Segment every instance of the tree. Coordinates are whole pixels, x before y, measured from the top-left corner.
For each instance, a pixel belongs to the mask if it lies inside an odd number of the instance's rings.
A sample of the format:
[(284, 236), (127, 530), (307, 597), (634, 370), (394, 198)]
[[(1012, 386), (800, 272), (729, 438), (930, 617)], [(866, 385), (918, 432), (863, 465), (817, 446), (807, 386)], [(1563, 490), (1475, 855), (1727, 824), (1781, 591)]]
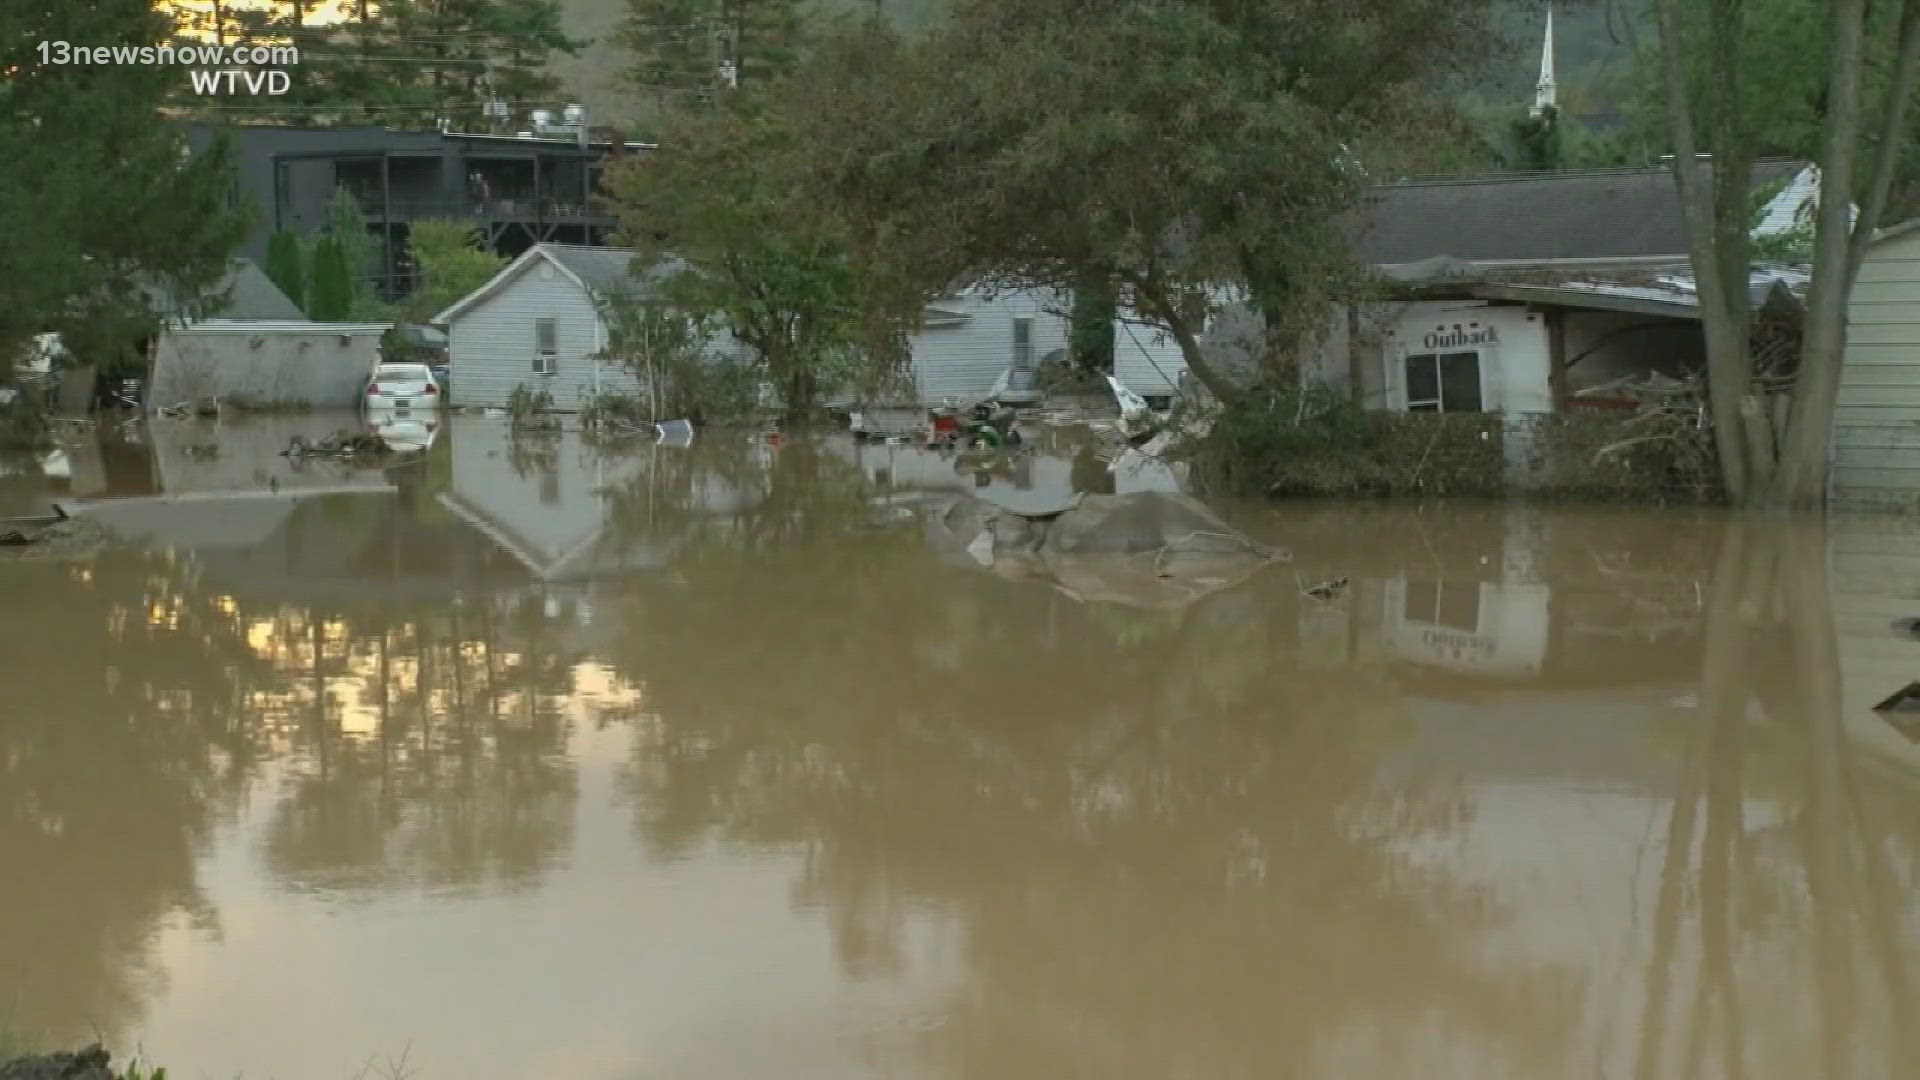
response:
[(627, 79), (640, 90), (670, 99), (672, 104), (711, 102), (723, 88), (758, 86), (789, 70), (798, 55), (802, 28), (798, 0), (626, 0), (626, 14), (615, 31), (614, 40), (633, 55)]
[(1070, 319), (1070, 352), (1073, 365), (1083, 372), (1112, 372), (1115, 352), (1115, 319), (1119, 313), (1111, 281), (1091, 280), (1080, 283), (1074, 290)]
[[(231, 200), (229, 149), (222, 143), (191, 158), (178, 131), (160, 122), (157, 109), (180, 76), (179, 70), (150, 66), (41, 63), (39, 42), (154, 45), (165, 42), (171, 26), (146, 0), (103, 0), (87, 4), (0, 5), (0, 161), (0, 231), (8, 240), (0, 249), (0, 355), (9, 355), (35, 333), (109, 330), (125, 341), (146, 335), (162, 312), (152, 295), (157, 289), (183, 314), (209, 314), (218, 307), (230, 255), (246, 234), (246, 213)], [(0, 365), (0, 378), (11, 374), (11, 365)]]
[(408, 244), (418, 275), (418, 283), (407, 303), (414, 319), (425, 320), (486, 283), (504, 266), (506, 260), (481, 246), (481, 232), (470, 223), (444, 220), (419, 220), (410, 225)]
[(304, 261), (304, 250), (299, 236), (292, 232), (281, 230), (275, 232), (269, 240), (264, 271), (268, 277), (295, 305), (304, 307), (306, 292), (306, 269)]
[(660, 149), (610, 172), (608, 186), (625, 240), (639, 250), (641, 265), (661, 270), (677, 267), (661, 289), (683, 311), (719, 319), (737, 339), (755, 352), (782, 398), (787, 422), (804, 422), (823, 391), (849, 380), (867, 363), (884, 366), (901, 358), (896, 323), (869, 317), (888, 294), (881, 279), (864, 275), (845, 249), (845, 221), (797, 188), (786, 165), (795, 151), (795, 130), (767, 106), (784, 95), (771, 88), (764, 92), (743, 89), (708, 112), (677, 111), (671, 119)]
[[(1700, 7), (1656, 0), (1668, 122), (1676, 156), (1674, 169), (1699, 295), (1706, 342), (1711, 416), (1727, 494), (1741, 505), (1818, 506), (1824, 499), (1826, 456), (1846, 339), (1846, 301), (1898, 176), (1909, 105), (1920, 70), (1920, 0), (1900, 0), (1897, 34), (1873, 40), (1893, 47), (1892, 57), (1869, 49), (1869, 9), (1865, 0), (1833, 0), (1828, 11), (1826, 84), (1816, 123), (1822, 190), (1814, 228), (1813, 271), (1792, 398), (1784, 428), (1775, 425), (1750, 352), (1751, 164), (1762, 141), (1747, 85), (1753, 82), (1752, 28), (1740, 0), (1716, 0)], [(1705, 40), (1704, 70), (1688, 68), (1689, 47)], [(1869, 58), (1889, 73), (1869, 92)], [(1851, 213), (1851, 198), (1859, 198), (1858, 214)]]
[(1518, 171), (1533, 172), (1556, 171), (1566, 163), (1566, 148), (1561, 119), (1557, 108), (1548, 107), (1536, 115), (1529, 115), (1516, 120), (1512, 126), (1513, 149), (1508, 166)]
[[(588, 43), (563, 34), (558, 0), (384, 0), (345, 6), (340, 20), (309, 24), (306, 3), (229, 7), (222, 25), (230, 43), (289, 44), (300, 50), (300, 68), (287, 94), (261, 99), (262, 115), (305, 122), (330, 114), (340, 121), (389, 122), (421, 127), (440, 117), (468, 130), (485, 127), (484, 103), (494, 95), (518, 108), (563, 104), (561, 83), (546, 68), (554, 54), (575, 55)], [(174, 104), (192, 112), (209, 103), (182, 91)]]
[(862, 257), (917, 277), (931, 294), (969, 277), (996, 286), (1067, 290), (1090, 278), (1114, 281), (1120, 302), (1172, 334), (1193, 374), (1222, 398), (1235, 392), (1199, 352), (1199, 330), (1223, 291), (1235, 288), (1252, 299), (1267, 319), (1270, 361), (1278, 366), (1297, 339), (1323, 323), (1326, 303), (1354, 281), (1348, 217), (1366, 188), (1365, 155), (1418, 114), (1416, 84), (1477, 44), (1471, 33), (1490, 4), (1411, 0), (1360, 6), (1335, 0), (1259, 5), (1193, 0), (1047, 2), (1043, 0), (965, 0), (946, 24), (915, 44), (896, 46), (878, 34), (839, 43), (840, 56), (818, 60), (791, 109), (818, 159), (814, 181), (858, 229)]
[(357, 200), (346, 187), (337, 187), (329, 204), (327, 234), (335, 239), (347, 276), (346, 318), (376, 320), (387, 315), (375, 286), (376, 281), (384, 285), (391, 267), (387, 265), (383, 247), (377, 244), (369, 230), (368, 221)]
[(318, 237), (313, 241), (310, 263), (312, 268), (307, 313), (312, 320), (323, 322), (345, 322), (352, 317), (353, 288), (347, 257), (339, 238), (329, 233)]

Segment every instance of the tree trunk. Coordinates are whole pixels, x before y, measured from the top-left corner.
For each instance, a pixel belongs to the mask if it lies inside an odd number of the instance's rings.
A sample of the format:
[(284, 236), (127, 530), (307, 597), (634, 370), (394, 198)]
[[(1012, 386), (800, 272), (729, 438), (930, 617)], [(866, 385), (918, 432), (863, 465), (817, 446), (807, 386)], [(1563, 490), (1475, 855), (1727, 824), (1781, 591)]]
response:
[(1814, 261), (1792, 412), (1772, 502), (1790, 508), (1816, 508), (1824, 502), (1829, 446), (1847, 336), (1847, 309), (1853, 281), (1886, 200), (1906, 106), (1914, 85), (1916, 51), (1920, 51), (1920, 4), (1907, 0), (1903, 7), (1899, 61), (1888, 94), (1872, 187), (1857, 222), (1851, 219), (1850, 195), (1854, 190), (1854, 156), (1860, 144), (1863, 124), (1862, 79), (1865, 62), (1866, 0), (1833, 0), (1833, 47), (1820, 158), (1821, 186), (1816, 221)]
[[(1728, 161), (1716, 160), (1710, 176), (1703, 178), (1685, 59), (1679, 0), (1655, 0), (1675, 157), (1674, 173), (1698, 295), (1706, 349), (1710, 415), (1727, 498), (1743, 504), (1752, 496), (1749, 430), (1743, 419), (1743, 400), (1748, 396), (1750, 379), (1747, 282), (1744, 268), (1737, 281), (1726, 281), (1730, 261), (1720, 242), (1727, 232), (1722, 223), (1737, 213), (1744, 228), (1745, 200), (1733, 207), (1721, 206), (1719, 196), (1736, 189)], [(1708, 147), (1730, 150), (1737, 137), (1735, 101), (1711, 111)], [(1738, 40), (1731, 26), (1722, 24), (1729, 16), (1725, 0), (1715, 0), (1712, 36), (1723, 43)], [(1713, 89), (1724, 93), (1732, 88), (1730, 72)]]

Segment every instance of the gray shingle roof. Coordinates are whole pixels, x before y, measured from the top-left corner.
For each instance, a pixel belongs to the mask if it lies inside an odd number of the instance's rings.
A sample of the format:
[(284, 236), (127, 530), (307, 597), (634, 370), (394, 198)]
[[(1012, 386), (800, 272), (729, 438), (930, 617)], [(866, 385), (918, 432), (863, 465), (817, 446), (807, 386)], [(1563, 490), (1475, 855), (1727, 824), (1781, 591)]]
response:
[[(1665, 167), (1453, 181), (1397, 183), (1378, 188), (1358, 250), (1363, 261), (1374, 264), (1407, 264), (1448, 255), (1458, 259), (1499, 261), (1664, 257), (1685, 258), (1687, 249), (1673, 176)], [(1755, 165), (1755, 187), (1790, 180), (1803, 166), (1788, 162), (1768, 162)]]
[[(244, 258), (233, 258), (217, 290), (230, 290), (228, 305), (212, 314), (213, 318), (231, 320), (288, 321), (305, 321), (308, 317), (251, 261)], [(146, 291), (160, 314), (171, 317), (182, 313), (182, 305), (161, 286), (149, 286)]]
[(642, 281), (653, 283), (671, 275), (685, 266), (678, 258), (671, 258), (649, 269), (643, 278), (632, 273), (635, 251), (624, 248), (545, 244), (544, 249), (558, 262), (581, 279), (592, 291), (601, 292)]

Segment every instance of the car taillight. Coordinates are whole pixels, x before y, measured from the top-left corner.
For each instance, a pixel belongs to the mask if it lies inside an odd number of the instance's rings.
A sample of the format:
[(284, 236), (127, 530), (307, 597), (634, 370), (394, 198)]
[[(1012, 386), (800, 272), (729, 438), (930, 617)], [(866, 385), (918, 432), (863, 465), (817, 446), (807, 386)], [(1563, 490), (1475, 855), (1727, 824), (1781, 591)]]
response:
[(379, 388), (377, 384), (370, 384), (366, 391), (368, 396), (376, 396), (379, 392)]
[(437, 387), (433, 384), (429, 383), (424, 388), (423, 393), (428, 394), (432, 394), (437, 393)]

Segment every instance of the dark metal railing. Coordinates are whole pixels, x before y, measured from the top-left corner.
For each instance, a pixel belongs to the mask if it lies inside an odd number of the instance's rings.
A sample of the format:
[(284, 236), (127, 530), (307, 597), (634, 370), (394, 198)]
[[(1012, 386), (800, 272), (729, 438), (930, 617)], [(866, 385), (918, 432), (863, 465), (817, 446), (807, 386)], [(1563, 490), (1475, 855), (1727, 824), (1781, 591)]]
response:
[(579, 197), (533, 197), (529, 195), (496, 194), (489, 198), (473, 197), (460, 199), (396, 197), (385, 201), (377, 195), (355, 195), (362, 212), (372, 219), (414, 220), (428, 218), (517, 220), (555, 222), (576, 221), (604, 222), (611, 216)]

